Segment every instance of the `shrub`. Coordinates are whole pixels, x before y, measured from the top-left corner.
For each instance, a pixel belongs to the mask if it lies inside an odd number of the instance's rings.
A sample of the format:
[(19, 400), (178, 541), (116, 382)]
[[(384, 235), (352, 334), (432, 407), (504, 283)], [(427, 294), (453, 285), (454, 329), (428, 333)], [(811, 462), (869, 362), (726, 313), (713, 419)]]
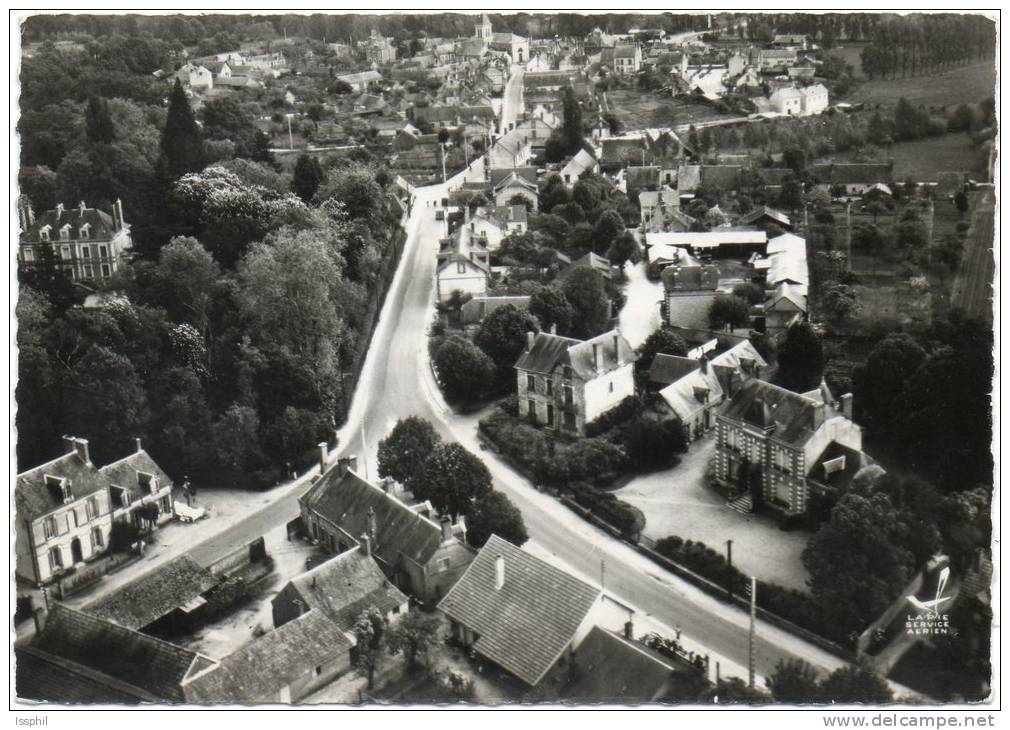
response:
[(595, 437), (608, 431), (615, 426), (627, 421), (637, 414), (641, 408), (641, 404), (635, 396), (628, 396), (616, 406), (585, 425), (585, 432), (587, 437)]
[(574, 481), (567, 486), (576, 503), (588, 510), (596, 516), (619, 530), (627, 538), (636, 540), (645, 524), (645, 519), (641, 512), (625, 502), (616, 498), (613, 494), (599, 490), (590, 484), (580, 481)]
[(621, 448), (601, 438), (588, 438), (577, 441), (560, 454), (557, 459), (560, 472), (556, 476), (559, 481), (588, 481), (597, 486), (606, 486), (611, 484), (625, 465), (626, 457)]
[(630, 462), (639, 469), (659, 469), (669, 466), (675, 459), (675, 454), (685, 452), (687, 446), (681, 422), (677, 419), (661, 422), (643, 416), (639, 416), (624, 425), (621, 430), (620, 439)]

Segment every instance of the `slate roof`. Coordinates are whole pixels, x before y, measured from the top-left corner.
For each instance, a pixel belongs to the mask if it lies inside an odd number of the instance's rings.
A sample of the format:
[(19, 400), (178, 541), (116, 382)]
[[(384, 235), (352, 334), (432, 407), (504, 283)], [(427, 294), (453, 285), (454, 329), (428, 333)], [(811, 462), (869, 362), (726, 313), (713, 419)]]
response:
[[(864, 467), (872, 463), (868, 456), (861, 451), (849, 447), (832, 440), (810, 466), (807, 473), (808, 478), (819, 483), (836, 489), (843, 490), (848, 486), (854, 476)], [(839, 458), (844, 458), (844, 468), (826, 475), (824, 467), (825, 463)]]
[[(453, 620), (474, 631), (478, 637), (473, 647), (478, 653), (507, 670), (529, 685), (535, 686), (566, 648), (600, 596), (600, 590), (537, 558), (493, 534), (463, 575), (439, 604), (439, 609)], [(496, 588), (496, 563), (498, 556), (504, 560), (504, 581), (501, 588)]]
[(222, 660), (215, 666), (192, 678), (185, 686), (186, 701), (191, 704), (236, 704), (261, 702), (275, 698), (281, 688), (286, 687), (352, 648), (352, 644), (326, 614), (320, 611), (311, 610), (305, 614), (263, 635)]
[[(69, 224), (69, 241), (85, 240), (96, 242), (110, 241), (116, 234), (112, 215), (95, 208), (82, 208), (78, 206), (64, 208), (61, 213), (56, 209), (48, 210), (36, 216), (35, 222), (20, 236), (23, 241), (40, 241), (39, 230), (46, 225), (50, 226), (49, 241), (59, 243), (59, 230)], [(86, 224), (89, 225), (88, 239), (80, 239), (80, 228)]]
[(570, 175), (572, 179), (576, 179), (584, 173), (595, 168), (598, 163), (596, 159), (584, 149), (580, 149), (565, 165), (561, 171), (562, 177), (566, 174)]
[(44, 630), (27, 644), (31, 651), (62, 659), (64, 670), (75, 674), (91, 674), (78, 690), (82, 693), (95, 693), (94, 683), (111, 683), (115, 693), (139, 694), (138, 699), (154, 698), (161, 701), (178, 702), (185, 701), (180, 686), (193, 669), (210, 665), (211, 660), (189, 650), (57, 603), (49, 612)]
[(544, 72), (528, 72), (524, 74), (522, 81), (524, 89), (537, 88), (551, 86), (566, 86), (577, 72), (571, 71), (546, 71)]
[(737, 221), (738, 225), (753, 225), (764, 218), (768, 218), (779, 225), (788, 228), (792, 227), (791, 219), (784, 213), (768, 206), (761, 206), (751, 211), (744, 215)]
[(84, 610), (91, 615), (127, 628), (140, 630), (208, 591), (219, 583), (218, 579), (188, 556), (183, 555), (85, 606)]
[(512, 186), (516, 186), (524, 188), (538, 194), (538, 187), (536, 182), (531, 182), (525, 177), (514, 171), (509, 171), (510, 174), (500, 180), (497, 184), (493, 185), (493, 189), (495, 192)]
[(700, 362), (696, 361), (698, 367), (677, 379), (661, 390), (659, 394), (679, 419), (683, 422), (687, 422), (707, 407), (719, 403), (723, 395), (723, 389), (714, 369), (710, 366), (702, 370)]
[(691, 358), (660, 353), (655, 356), (649, 371), (649, 382), (666, 386), (676, 381), (699, 367), (699, 361)]
[(764, 245), (767, 241), (767, 234), (762, 231), (719, 230), (704, 232), (647, 232), (646, 237), (646, 245), (665, 244), (680, 247), (688, 247), (696, 249), (713, 249), (723, 245)]
[(749, 423), (759, 428), (774, 427), (772, 434), (774, 439), (796, 447), (802, 447), (823, 421), (823, 405), (803, 396), (767, 382), (751, 379), (745, 383), (729, 402), (720, 417), (739, 424)]
[(360, 72), (336, 76), (338, 80), (351, 84), (369, 83), (375, 81), (379, 81), (383, 79), (382, 74), (374, 70), (369, 70)]
[(798, 311), (807, 312), (807, 307), (805, 291), (801, 287), (783, 282), (776, 287), (773, 294), (765, 304), (765, 309), (768, 310), (777, 307), (781, 301), (786, 301), (792, 304)]
[(714, 291), (718, 288), (719, 270), (715, 265), (696, 265), (683, 266), (671, 265), (663, 269), (660, 276), (666, 292)]
[(505, 168), (491, 169), (489, 175), (489, 180), (490, 186), (494, 189), (498, 188), (503, 183), (514, 174), (520, 179), (535, 186), (537, 182), (537, 168), (533, 167), (521, 167), (511, 168)]
[(15, 491), (15, 506), (20, 519), (35, 520), (63, 506), (63, 499), (58, 490), (46, 484), (46, 476), (63, 477), (71, 483), (71, 492), (75, 502), (97, 492), (107, 489), (108, 481), (94, 465), (86, 462), (74, 451), (26, 471), (17, 476)]
[(703, 186), (720, 188), (721, 189), (736, 189), (739, 185), (743, 168), (737, 165), (702, 165), (700, 168), (700, 181)]
[(575, 652), (575, 664), (581, 669), (562, 691), (562, 699), (571, 702), (585, 703), (602, 702), (609, 704), (621, 704), (650, 702), (661, 698), (668, 688), (671, 675), (678, 667), (669, 660), (636, 641), (631, 641), (599, 626), (592, 628)]
[(325, 615), (336, 629), (343, 632), (351, 632), (357, 619), (363, 610), (375, 606), (383, 615), (408, 602), (408, 598), (387, 579), (374, 559), (364, 554), (360, 546), (332, 558), (291, 580), (290, 585), (301, 597), (312, 613), (317, 611)]
[(726, 351), (715, 356), (710, 359), (710, 365), (718, 368), (723, 367), (744, 370), (744, 361), (751, 361), (760, 368), (767, 368), (768, 364), (748, 339), (738, 343)]
[(374, 514), (375, 532), (372, 541), (372, 553), (382, 562), (388, 565), (395, 564), (401, 554), (421, 564), (427, 563), (438, 549), (441, 542), (441, 526), (417, 513), (400, 500), (361, 478), (350, 470), (342, 474), (336, 464), (326, 472), (299, 501), (309, 509), (342, 529), (355, 542), (368, 531), (370, 510)]
[(643, 188), (654, 187), (659, 187), (661, 176), (661, 169), (657, 166), (631, 166), (626, 169), (626, 182), (628, 190), (639, 190)]
[(776, 186), (781, 185), (790, 178), (795, 176), (795, 172), (789, 168), (759, 168), (758, 174), (765, 184)]
[(135, 493), (141, 488), (138, 482), (138, 471), (153, 475), (157, 480), (159, 488), (172, 484), (172, 480), (169, 477), (145, 450), (140, 450), (124, 458), (100, 468), (100, 472), (106, 477), (111, 485), (121, 487)]
[(117, 704), (130, 705), (142, 702), (157, 702), (159, 698), (147, 692), (99, 672), (27, 646), (16, 646), (14, 650), (16, 657), (16, 695), (23, 699), (64, 704)]
[[(587, 381), (616, 370), (625, 365), (636, 360), (637, 356), (625, 338), (616, 329), (588, 340), (584, 341), (543, 332), (538, 333), (534, 339), (533, 347), (521, 354), (515, 365), (517, 370), (546, 374), (550, 374), (557, 366), (569, 366), (583, 380)], [(601, 364), (599, 374), (596, 370), (593, 358), (593, 344), (599, 347)], [(617, 337), (617, 349), (615, 352), (614, 337)]]
[(609, 259), (608, 259), (593, 252), (589, 252), (574, 261), (561, 272), (559, 277), (563, 282), (577, 267), (585, 267), (592, 268), (608, 280), (612, 279), (613, 275), (613, 271)]

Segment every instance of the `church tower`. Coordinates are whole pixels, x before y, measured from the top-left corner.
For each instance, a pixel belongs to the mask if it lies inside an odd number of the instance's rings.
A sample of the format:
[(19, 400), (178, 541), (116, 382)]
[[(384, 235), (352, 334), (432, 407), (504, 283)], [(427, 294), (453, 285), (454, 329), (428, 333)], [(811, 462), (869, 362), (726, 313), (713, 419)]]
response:
[(475, 32), (476, 38), (485, 42), (490, 42), (492, 38), (492, 27), (491, 22), (487, 14), (483, 12), (480, 25), (475, 25)]

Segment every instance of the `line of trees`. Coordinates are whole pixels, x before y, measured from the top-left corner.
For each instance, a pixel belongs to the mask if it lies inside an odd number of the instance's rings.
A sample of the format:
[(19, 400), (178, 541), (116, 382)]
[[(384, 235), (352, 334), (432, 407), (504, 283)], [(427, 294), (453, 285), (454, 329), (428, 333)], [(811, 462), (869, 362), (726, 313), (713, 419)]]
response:
[(877, 24), (870, 41), (860, 54), (863, 72), (871, 78), (892, 78), (934, 74), (952, 68), (992, 57), (995, 50), (995, 23), (985, 16), (976, 14), (916, 14), (897, 17)]

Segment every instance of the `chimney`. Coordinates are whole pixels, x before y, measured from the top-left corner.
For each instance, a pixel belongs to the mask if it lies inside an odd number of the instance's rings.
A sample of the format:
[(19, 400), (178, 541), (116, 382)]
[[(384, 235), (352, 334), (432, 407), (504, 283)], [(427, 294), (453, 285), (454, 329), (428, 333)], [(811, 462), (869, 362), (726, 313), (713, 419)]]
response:
[(64, 206), (62, 202), (57, 204), (56, 208), (57, 220), (61, 217), (63, 212), (64, 212)]
[(615, 331), (614, 336), (613, 334), (614, 353), (615, 360), (620, 364), (620, 335), (619, 331)]
[(46, 624), (47, 614), (44, 608), (38, 607), (33, 610), (33, 617), (36, 630), (36, 635), (41, 634), (44, 629)]
[(526, 336), (526, 348), (525, 350), (527, 353), (531, 351), (534, 345), (535, 338), (535, 334), (531, 331), (527, 331)]
[(505, 563), (503, 555), (497, 555), (495, 561), (495, 586), (496, 590), (500, 590), (503, 586), (505, 581)]
[(629, 619), (624, 625), (624, 638), (630, 641), (634, 641), (634, 626), (632, 618), (629, 615)]
[(34, 212), (32, 207), (30, 203), (25, 205), (25, 207), (28, 223), (30, 225), (34, 224), (35, 220)]
[(122, 229), (125, 225), (125, 222), (123, 212), (121, 199), (117, 198), (114, 207), (116, 214), (115, 218), (118, 223), (118, 228)]
[(79, 456), (85, 463), (89, 464), (91, 463), (89, 451), (89, 443), (87, 439), (77, 438), (75, 440), (75, 448)]
[(592, 343), (593, 357), (594, 368), (597, 373), (599, 373), (601, 369), (601, 358), (600, 347), (599, 343)]
[(320, 473), (324, 473), (326, 469), (328, 453), (328, 446), (327, 442), (321, 442), (318, 444), (319, 454)]
[(847, 393), (840, 396), (840, 401), (842, 414), (848, 419), (852, 420), (852, 415), (853, 393)]
[(65, 453), (66, 454), (74, 453), (76, 450), (76, 439), (71, 436), (63, 435), (62, 439), (64, 443)]
[(138, 437), (139, 438), (135, 438), (136, 450), (137, 453), (139, 453), (143, 450), (142, 445), (142, 439)]
[(556, 322), (551, 324), (550, 329), (550, 334), (555, 335), (557, 334), (557, 324)]
[(708, 370), (708, 358), (707, 353), (703, 353), (699, 361), (700, 363), (700, 369), (703, 374), (707, 374)]
[(366, 533), (361, 535), (360, 540), (360, 549), (366, 557), (371, 557), (372, 553), (371, 537)]
[(376, 517), (374, 507), (369, 507), (368, 514), (368, 534), (373, 540), (376, 535)]
[(80, 201), (79, 204), (79, 215), (82, 216), (84, 215), (86, 208), (84, 201)]
[(449, 517), (442, 517), (440, 522), (442, 534), (442, 541), (446, 542), (452, 539), (453, 536), (452, 531), (452, 523)]

